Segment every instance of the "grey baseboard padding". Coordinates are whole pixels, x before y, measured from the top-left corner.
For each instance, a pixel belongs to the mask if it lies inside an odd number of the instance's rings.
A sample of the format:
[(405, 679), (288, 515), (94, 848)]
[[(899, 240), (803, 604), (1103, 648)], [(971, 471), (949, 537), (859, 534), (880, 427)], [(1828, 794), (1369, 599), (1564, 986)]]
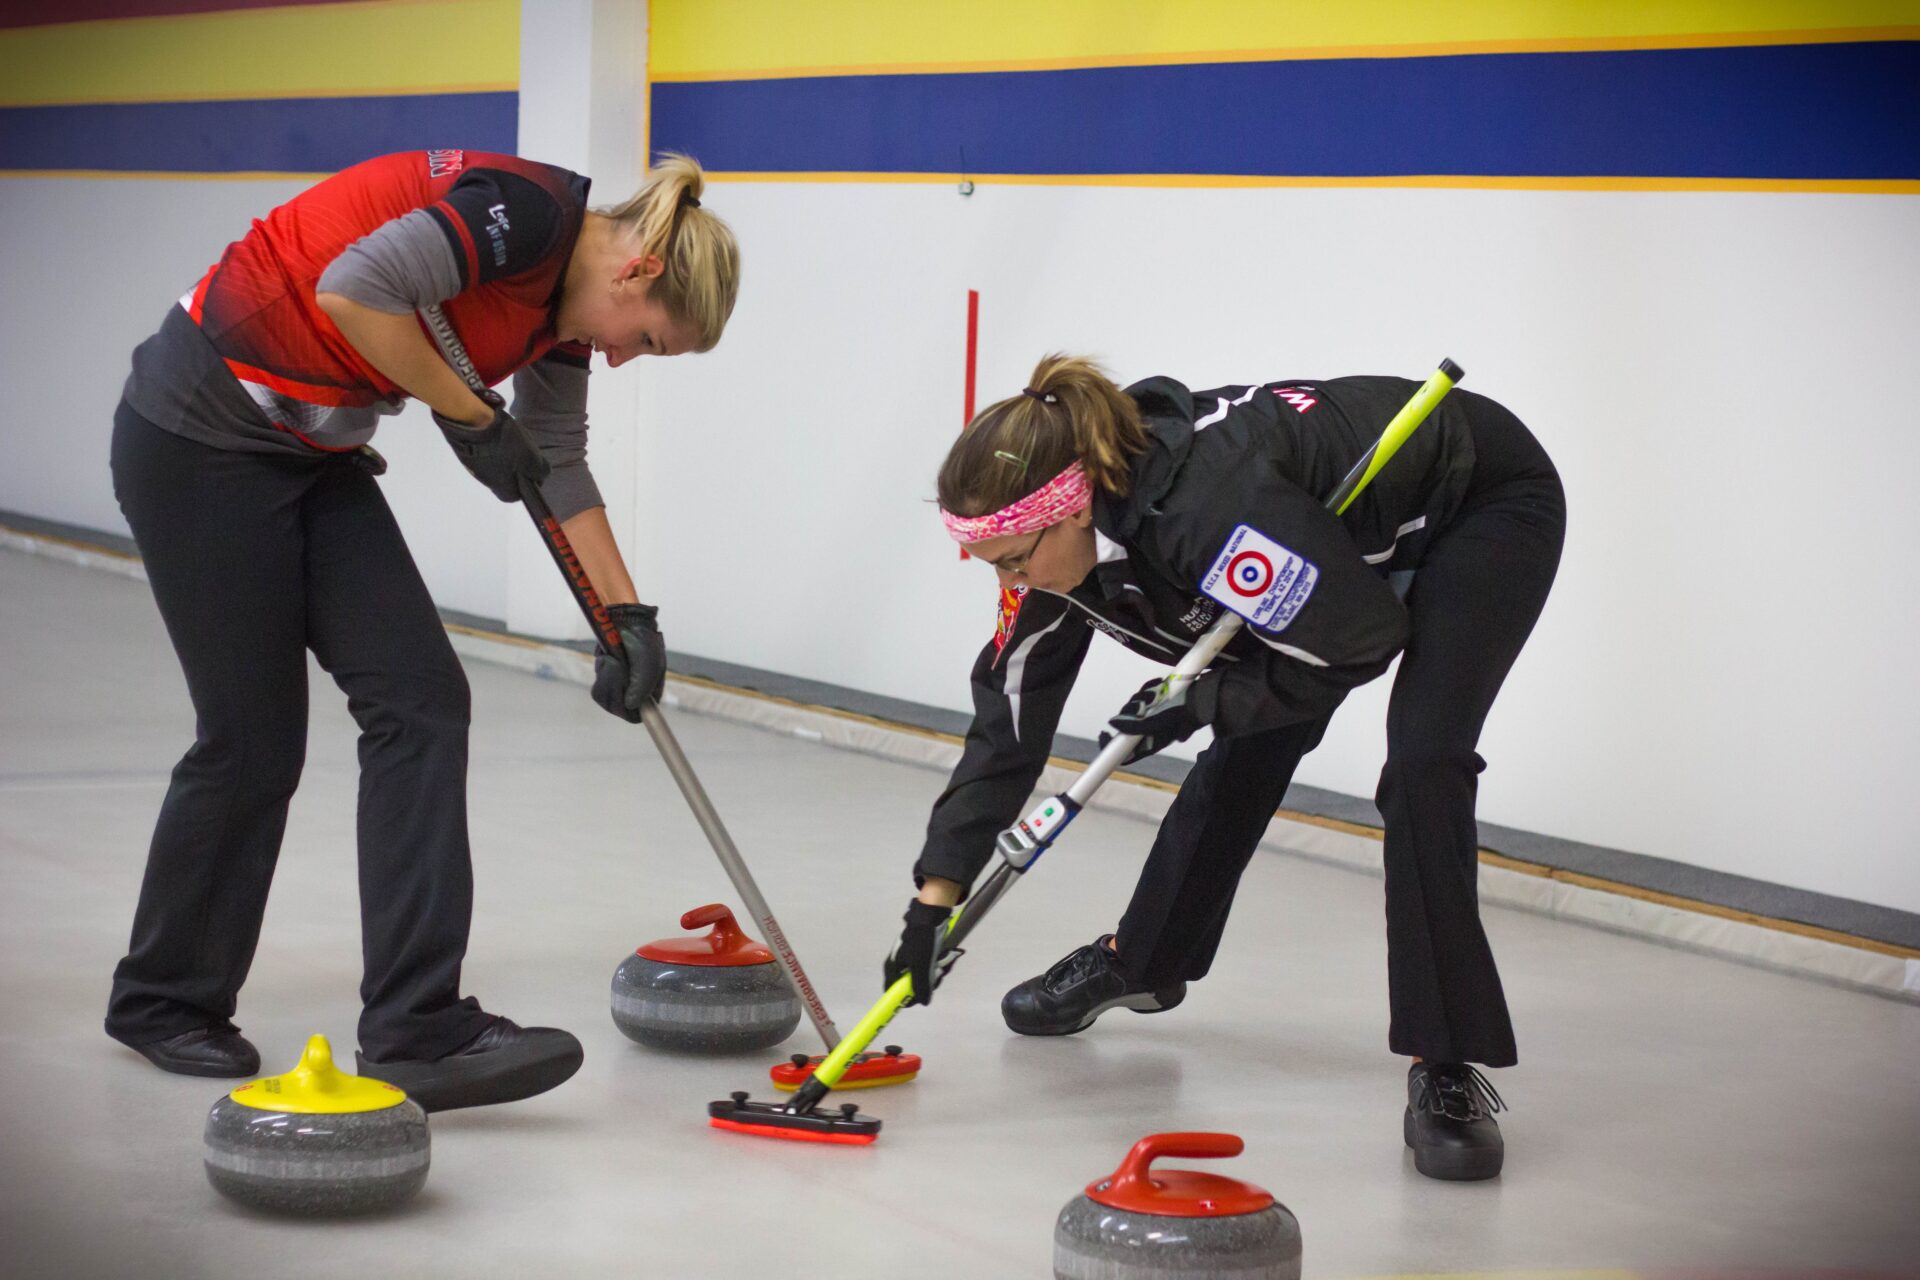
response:
[(138, 557), (138, 551), (132, 539), (126, 536), (0, 509), (0, 525), (20, 533), (54, 538), (76, 543), (117, 555)]
[[(1479, 827), (1481, 847), (1516, 860), (1736, 911), (1804, 925), (1895, 946), (1920, 949), (1920, 914), (1785, 886), (1650, 855), (1607, 848), (1482, 822)], [(971, 718), (963, 713), (686, 654), (670, 654), (670, 669), (716, 683), (958, 737), (964, 735)], [(1376, 829), (1382, 824), (1374, 801), (1297, 783), (1288, 788), (1283, 807), (1293, 812)], [(1185, 760), (1156, 757), (1129, 767), (1129, 771), (1178, 786), (1191, 766)], [(1055, 739), (1054, 755), (1084, 764), (1095, 758), (1097, 743), (1062, 734)]]
[[(1777, 884), (1642, 853), (1619, 850), (1482, 822), (1479, 829), (1484, 850), (1552, 872), (1567, 873), (1690, 903), (1827, 932), (1889, 948), (1920, 952), (1920, 914)], [(971, 718), (960, 712), (676, 651), (670, 653), (670, 668), (677, 673), (803, 705), (854, 714), (906, 728), (956, 737), (964, 736)], [(1371, 800), (1295, 783), (1286, 794), (1285, 811), (1377, 830), (1381, 819)], [(130, 538), (0, 510), (0, 524), (21, 534), (63, 540), (122, 557), (137, 554)], [(1156, 757), (1131, 767), (1129, 771), (1177, 787), (1191, 767), (1185, 760)], [(446, 622), (476, 631), (547, 644), (556, 643), (508, 633), (500, 620), (442, 609)], [(1095, 742), (1063, 734), (1055, 739), (1054, 755), (1085, 764), (1094, 758)], [(560, 647), (589, 652), (590, 642), (560, 643)]]

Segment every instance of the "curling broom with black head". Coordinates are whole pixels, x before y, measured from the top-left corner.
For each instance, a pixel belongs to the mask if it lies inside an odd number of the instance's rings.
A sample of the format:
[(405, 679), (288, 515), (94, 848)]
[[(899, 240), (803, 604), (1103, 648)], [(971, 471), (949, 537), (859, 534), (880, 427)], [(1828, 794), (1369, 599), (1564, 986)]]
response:
[[(912, 977), (902, 974), (786, 1103), (755, 1102), (744, 1091), (708, 1105), (711, 1126), (756, 1136), (845, 1144), (870, 1144), (878, 1138), (882, 1122), (848, 1103), (829, 1111), (820, 1106), (858, 1054), (874, 1040), (912, 996)], [(1099, 754), (1067, 791), (1042, 801), (1020, 824), (1000, 833), (995, 843), (1002, 862), (966, 903), (956, 907), (943, 936), (934, 976), (936, 988), (961, 954), (961, 944), (1017, 879), (1043, 855), (1111, 774), (1127, 759), (1140, 738), (1123, 734), (1109, 739)], [(1444, 359), (1323, 503), (1336, 514), (1343, 513), (1464, 375), (1462, 368)], [(1206, 631), (1161, 684), (1161, 696), (1198, 677), (1244, 624), (1241, 615), (1228, 612)]]

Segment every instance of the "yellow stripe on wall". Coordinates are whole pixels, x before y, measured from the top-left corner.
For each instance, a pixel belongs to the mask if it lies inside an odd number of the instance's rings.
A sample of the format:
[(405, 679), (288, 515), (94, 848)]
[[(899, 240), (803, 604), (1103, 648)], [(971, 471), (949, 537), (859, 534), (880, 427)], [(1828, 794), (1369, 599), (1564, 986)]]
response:
[(133, 19), (112, 19), (0, 31), (0, 106), (384, 95), (518, 90), (520, 0), (366, 0), (360, 3), (308, 5)]
[(652, 0), (650, 54), (654, 80), (696, 80), (855, 73), (967, 71), (1315, 57), (1369, 56), (1920, 38), (1920, 0), (1629, 0), (1601, 5), (1585, 0), (1480, 0), (1440, 6), (1418, 0), (1177, 0), (951, 0), (911, 5), (892, 0), (821, 0), (803, 5), (784, 0)]

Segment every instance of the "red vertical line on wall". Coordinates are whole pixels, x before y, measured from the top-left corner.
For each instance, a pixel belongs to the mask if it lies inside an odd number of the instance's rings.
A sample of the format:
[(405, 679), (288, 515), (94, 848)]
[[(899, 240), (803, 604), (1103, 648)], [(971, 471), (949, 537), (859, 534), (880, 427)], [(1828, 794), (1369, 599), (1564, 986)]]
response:
[(979, 295), (978, 290), (969, 290), (967, 296), (967, 312), (964, 405), (963, 425), (972, 420), (975, 410), (976, 373)]
[[(979, 297), (978, 291), (969, 289), (967, 295), (967, 308), (963, 426), (974, 418), (975, 406)], [(965, 560), (970, 558), (966, 549), (960, 548), (960, 559)]]

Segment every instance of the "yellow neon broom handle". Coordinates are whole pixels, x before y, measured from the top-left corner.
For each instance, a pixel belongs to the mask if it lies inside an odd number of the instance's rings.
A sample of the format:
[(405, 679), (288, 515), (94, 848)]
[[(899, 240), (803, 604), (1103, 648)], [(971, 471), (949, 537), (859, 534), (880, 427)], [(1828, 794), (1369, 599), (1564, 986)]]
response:
[(860, 1020), (814, 1070), (813, 1078), (830, 1089), (837, 1086), (854, 1058), (873, 1041), (913, 994), (911, 974), (903, 974), (888, 989), (881, 999)]
[(1395, 454), (1404, 442), (1465, 374), (1450, 360), (1444, 360), (1439, 368), (1398, 412), (1369, 451), (1365, 468), (1357, 478), (1349, 476), (1350, 489), (1334, 508), (1335, 514), (1342, 514)]
[[(1395, 416), (1365, 457), (1349, 472), (1327, 504), (1341, 514), (1395, 454), (1397, 450), (1465, 374), (1451, 359), (1442, 361), (1440, 366)], [(828, 1090), (837, 1086), (854, 1058), (869, 1045), (912, 996), (912, 975), (903, 973), (816, 1068), (811, 1079)], [(1006, 889), (1003, 882), (999, 892), (983, 892), (948, 919), (944, 936), (951, 935), (971, 905), (977, 918)]]
[[(912, 974), (903, 974), (891, 984), (881, 998), (855, 1025), (814, 1070), (811, 1078), (830, 1090), (837, 1086), (854, 1058), (872, 1043), (913, 995)], [(955, 932), (955, 927), (968, 910), (967, 904), (956, 908), (946, 923), (940, 939), (944, 942)], [(995, 893), (986, 895), (989, 901), (1000, 896)]]

